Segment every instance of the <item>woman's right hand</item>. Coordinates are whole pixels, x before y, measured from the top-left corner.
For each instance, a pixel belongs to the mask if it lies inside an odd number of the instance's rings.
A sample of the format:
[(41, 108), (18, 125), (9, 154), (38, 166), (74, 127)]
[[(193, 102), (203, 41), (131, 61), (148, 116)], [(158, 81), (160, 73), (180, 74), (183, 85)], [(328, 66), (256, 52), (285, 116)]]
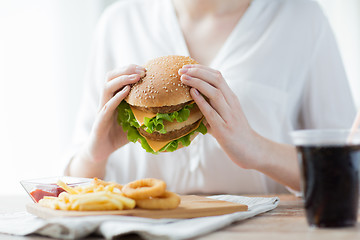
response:
[(90, 137), (84, 149), (91, 160), (95, 162), (101, 162), (106, 161), (110, 154), (119, 148), (128, 143), (127, 137), (121, 126), (117, 123), (117, 107), (128, 94), (130, 89), (130, 85), (136, 83), (141, 77), (145, 76), (145, 70), (142, 66), (134, 65), (130, 65), (111, 71), (107, 75), (100, 101), (99, 110), (91, 131)]

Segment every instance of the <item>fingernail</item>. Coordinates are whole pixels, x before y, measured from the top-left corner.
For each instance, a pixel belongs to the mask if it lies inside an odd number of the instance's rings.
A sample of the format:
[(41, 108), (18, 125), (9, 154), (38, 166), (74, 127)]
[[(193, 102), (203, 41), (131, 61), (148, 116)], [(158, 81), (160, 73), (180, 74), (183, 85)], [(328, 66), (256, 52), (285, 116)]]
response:
[(183, 80), (187, 81), (191, 80), (191, 77), (188, 75), (182, 75), (181, 78), (182, 82)]
[(124, 92), (128, 90), (130, 88), (129, 85), (127, 85), (120, 91)]
[(178, 75), (186, 74), (184, 73), (188, 72), (188, 69), (184, 68), (180, 68), (182, 69), (179, 69), (178, 73), (180, 74)]
[(145, 75), (145, 68), (144, 68), (140, 66), (136, 66), (135, 71), (135, 72), (141, 76), (142, 77), (146, 76)]
[(133, 75), (129, 75), (129, 80), (136, 80), (137, 79), (139, 75), (137, 74), (131, 74)]
[(139, 70), (145, 71), (145, 68), (142, 66), (138, 66), (140, 65), (136, 66), (136, 69)]
[(139, 77), (144, 77), (145, 75), (145, 71), (136, 69), (135, 72), (141, 76)]
[(194, 88), (194, 92), (196, 95), (200, 95), (197, 89)]

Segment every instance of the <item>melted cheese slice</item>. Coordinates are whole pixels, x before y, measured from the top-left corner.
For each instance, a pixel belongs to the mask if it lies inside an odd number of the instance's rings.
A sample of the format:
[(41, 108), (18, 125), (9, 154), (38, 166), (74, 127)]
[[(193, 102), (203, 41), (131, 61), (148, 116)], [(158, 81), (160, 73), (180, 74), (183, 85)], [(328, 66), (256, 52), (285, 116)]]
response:
[[(156, 141), (149, 139), (146, 137), (142, 135), (146, 140), (150, 147), (156, 152), (157, 152), (165, 146), (170, 142), (172, 141), (180, 138), (187, 135), (189, 132), (187, 133), (182, 135), (177, 138), (171, 140), (165, 141)], [(202, 121), (199, 121), (196, 125), (190, 132), (191, 132), (198, 128)], [(139, 133), (141, 134), (140, 131)]]
[(153, 150), (155, 152), (157, 152), (169, 143), (170, 142), (174, 140), (166, 141), (157, 141), (151, 140), (143, 136), (146, 140), (149, 145)]
[(156, 114), (152, 113), (144, 112), (134, 108), (131, 105), (130, 107), (137, 121), (140, 125), (141, 127), (144, 123), (144, 118), (147, 117), (151, 119), (152, 118), (156, 116)]

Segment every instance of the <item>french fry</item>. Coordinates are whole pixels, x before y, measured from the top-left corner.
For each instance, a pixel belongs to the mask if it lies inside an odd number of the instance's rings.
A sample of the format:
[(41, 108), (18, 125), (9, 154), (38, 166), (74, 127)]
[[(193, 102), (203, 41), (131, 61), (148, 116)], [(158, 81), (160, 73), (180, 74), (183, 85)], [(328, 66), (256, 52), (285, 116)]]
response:
[(72, 188), (75, 190), (79, 193), (88, 193), (93, 192), (94, 188), (93, 190), (93, 185), (90, 185), (86, 186), (79, 186)]
[(122, 196), (118, 194), (112, 193), (107, 193), (107, 194), (112, 197), (110, 198), (116, 199), (124, 204), (125, 208), (128, 209), (133, 209), (135, 207), (136, 203), (136, 201), (132, 199)]
[(57, 201), (58, 205), (57, 205), (59, 210), (70, 210), (71, 206), (70, 203), (66, 203), (61, 201)]
[(108, 198), (109, 202), (116, 206), (116, 207), (118, 210), (122, 210), (124, 209), (124, 205), (121, 201), (114, 199)]
[(104, 187), (106, 188), (104, 188), (106, 191), (113, 192), (115, 187), (115, 185), (114, 184), (110, 184)]
[(104, 192), (94, 192), (90, 193), (80, 194), (69, 195), (69, 200), (72, 201), (82, 199), (98, 199), (106, 196), (106, 193)]
[(93, 181), (95, 185), (101, 185), (103, 186), (114, 185), (114, 187), (119, 189), (120, 190), (121, 190), (123, 186), (120, 184), (113, 182), (107, 182), (97, 178), (93, 178), (95, 179)]
[(104, 191), (104, 186), (102, 185), (100, 185), (96, 187), (94, 191), (95, 192), (99, 192)]
[(69, 203), (69, 193), (65, 192), (63, 192), (59, 194), (58, 199), (61, 200), (66, 203)]
[(113, 191), (113, 193), (117, 193), (123, 196), (125, 196), (119, 188), (114, 188)]
[(77, 203), (81, 205), (81, 204), (85, 204), (100, 203), (107, 202), (108, 200), (109, 199), (105, 196), (86, 196), (76, 200)]
[(67, 184), (60, 180), (58, 180), (57, 183), (57, 185), (64, 189), (65, 191), (71, 194), (78, 194), (78, 190), (77, 192), (74, 188), (68, 186)]
[(44, 196), (43, 199), (51, 199), (49, 200), (53, 199), (57, 199), (57, 197), (51, 196)]
[(45, 198), (44, 198), (40, 200), (39, 199), (39, 204), (42, 206), (50, 208), (54, 208), (53, 207), (54, 200)]
[(82, 205), (79, 207), (79, 211), (100, 211), (113, 210), (117, 210), (117, 207), (111, 203), (106, 203), (104, 204), (96, 204), (86, 205)]

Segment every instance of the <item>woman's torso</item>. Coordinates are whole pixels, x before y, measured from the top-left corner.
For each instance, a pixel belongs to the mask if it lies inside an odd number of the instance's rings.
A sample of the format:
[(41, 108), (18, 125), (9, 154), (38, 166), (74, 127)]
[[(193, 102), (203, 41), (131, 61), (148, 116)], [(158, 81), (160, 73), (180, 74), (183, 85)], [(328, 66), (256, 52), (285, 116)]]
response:
[[(319, 26), (313, 23), (313, 17), (302, 17), (303, 11), (314, 9), (312, 1), (298, 1), (298, 6), (283, 0), (255, 0), (237, 24), (232, 32), (211, 62), (210, 67), (221, 71), (228, 84), (239, 99), (245, 114), (252, 128), (263, 136), (279, 142), (289, 143), (288, 132), (298, 127), (297, 115), (298, 116), (301, 94), (312, 54), (314, 37)], [(250, 193), (284, 192), (285, 188), (257, 171), (241, 169), (228, 158), (210, 134), (198, 136), (189, 146), (172, 153), (162, 153), (154, 155), (145, 152), (139, 144), (130, 143), (113, 153), (108, 160), (106, 178), (123, 183), (140, 178), (149, 177), (164, 179), (167, 183), (170, 190), (180, 193), (227, 193), (231, 194)], [(108, 70), (131, 63), (144, 64), (147, 60), (164, 55), (190, 55), (170, 0), (131, 0), (118, 3), (108, 10), (103, 19), (104, 27), (103, 31), (107, 48), (112, 50), (108, 54)], [(313, 33), (305, 27), (312, 24)], [(299, 6), (306, 9), (301, 10)]]

